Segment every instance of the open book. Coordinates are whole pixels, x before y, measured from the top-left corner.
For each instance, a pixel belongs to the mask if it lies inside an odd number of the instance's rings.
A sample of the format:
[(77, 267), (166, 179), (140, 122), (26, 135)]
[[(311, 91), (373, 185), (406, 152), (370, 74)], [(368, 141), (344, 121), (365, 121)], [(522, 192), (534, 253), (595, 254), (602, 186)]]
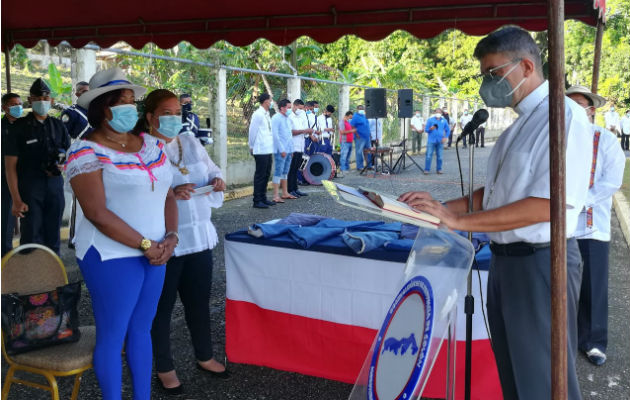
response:
[(322, 182), (327, 191), (341, 204), (369, 212), (378, 214), (396, 220), (414, 225), (432, 228), (437, 228), (440, 223), (440, 219), (429, 214), (415, 209), (391, 196), (372, 189), (362, 187), (356, 188), (326, 180)]

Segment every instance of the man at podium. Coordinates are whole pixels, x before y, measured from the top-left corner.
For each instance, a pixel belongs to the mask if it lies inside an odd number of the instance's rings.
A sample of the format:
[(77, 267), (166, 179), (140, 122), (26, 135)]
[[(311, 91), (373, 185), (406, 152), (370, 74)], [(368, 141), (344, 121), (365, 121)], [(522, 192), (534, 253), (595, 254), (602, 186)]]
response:
[[(407, 192), (399, 200), (438, 217), (449, 228), (465, 231), (488, 232), (492, 254), (488, 283), (487, 310), (496, 362), (505, 399), (551, 399), (551, 393), (550, 198), (549, 132), (549, 84), (543, 77), (540, 50), (528, 32), (516, 27), (507, 27), (488, 35), (477, 44), (474, 55), (480, 62), (481, 78), (480, 95), (488, 107), (511, 107), (520, 117), (500, 135), (489, 158), (485, 186), (473, 192), (473, 212), (468, 214), (468, 196), (441, 203), (425, 192)], [(581, 399), (575, 366), (577, 347), (577, 308), (581, 277), (581, 260), (577, 242), (573, 235), (577, 226), (578, 216), (585, 203), (588, 188), (592, 145), (591, 130), (585, 112), (573, 100), (565, 99), (566, 149), (566, 188), (568, 373), (568, 393), (570, 399)]]

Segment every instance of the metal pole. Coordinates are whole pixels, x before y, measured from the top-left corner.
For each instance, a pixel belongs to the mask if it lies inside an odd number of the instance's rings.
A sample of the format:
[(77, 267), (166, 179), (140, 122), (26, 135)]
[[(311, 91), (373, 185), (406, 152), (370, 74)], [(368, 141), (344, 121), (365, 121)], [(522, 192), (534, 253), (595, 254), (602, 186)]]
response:
[[(465, 387), (464, 400), (471, 400), (471, 390), (472, 346), (472, 322), (474, 311), (474, 298), (472, 294), (472, 268), (467, 276), (467, 294), (465, 298), (465, 304), (464, 308), (466, 319), (465, 357)], [(474, 184), (473, 180), (474, 178), (474, 133), (471, 133), (468, 138), (469, 158), (469, 191), (468, 212), (472, 214), (474, 206), (473, 202)], [(468, 238), (472, 243), (472, 231), (468, 231)]]
[(565, 131), (564, 74), (565, 70), (564, 59), (564, 0), (549, 0), (548, 4), (549, 34), (549, 51), (550, 63), (549, 68), (550, 88), (549, 111), (550, 147), (549, 151), (550, 163), (550, 198), (551, 252), (551, 380), (552, 400), (566, 400), (568, 396), (567, 324), (566, 226), (565, 185), (566, 180), (565, 159)]
[(6, 77), (7, 93), (11, 93), (11, 82), (10, 61), (10, 52), (9, 43), (8, 39), (5, 43), (5, 65)]
[(595, 41), (594, 58), (593, 64), (592, 85), (591, 89), (592, 93), (597, 93), (598, 89), (598, 84), (600, 68), (601, 53), (603, 32), (605, 26), (602, 20), (598, 19), (597, 25), (597, 29)]

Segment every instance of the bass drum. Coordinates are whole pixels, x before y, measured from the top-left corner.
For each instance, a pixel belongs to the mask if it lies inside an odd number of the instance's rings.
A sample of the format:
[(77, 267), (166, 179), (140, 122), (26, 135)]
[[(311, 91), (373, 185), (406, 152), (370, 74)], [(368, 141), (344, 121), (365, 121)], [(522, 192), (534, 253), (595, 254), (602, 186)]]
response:
[(321, 185), (323, 180), (330, 180), (335, 176), (336, 168), (335, 162), (331, 156), (325, 153), (317, 153), (312, 155), (311, 155), (305, 167), (302, 172), (304, 177), (307, 182), (313, 185)]

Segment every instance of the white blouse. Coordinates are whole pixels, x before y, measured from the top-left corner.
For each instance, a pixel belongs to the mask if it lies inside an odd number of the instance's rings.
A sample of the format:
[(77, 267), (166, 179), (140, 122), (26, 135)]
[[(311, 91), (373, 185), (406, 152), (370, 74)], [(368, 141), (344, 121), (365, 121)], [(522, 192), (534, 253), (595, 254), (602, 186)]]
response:
[[(214, 248), (218, 242), (218, 237), (214, 226), (211, 221), (211, 208), (218, 208), (222, 206), (224, 198), (224, 192), (212, 192), (208, 194), (192, 195), (189, 200), (177, 200), (179, 219), (178, 226), (179, 242), (174, 252), (174, 256), (182, 256)], [(187, 135), (178, 135), (179, 141), (175, 140), (169, 143), (165, 147), (171, 166), (173, 178), (172, 187), (188, 183), (194, 183), (196, 187), (206, 186), (216, 177), (223, 179), (220, 168), (210, 159), (206, 150), (195, 137)], [(179, 142), (182, 146), (181, 153), (184, 160), (180, 159)], [(187, 170), (188, 174), (183, 174), (180, 168)]]
[[(152, 136), (142, 133), (143, 145), (139, 152), (131, 153), (117, 151), (88, 140), (79, 140), (74, 142), (68, 151), (65, 169), (68, 182), (80, 174), (102, 170), (102, 177), (105, 193), (106, 207), (143, 236), (152, 240), (161, 241), (165, 234), (165, 200), (173, 178), (170, 166), (162, 143)], [(142, 252), (138, 249), (127, 246), (104, 235), (87, 218), (77, 218), (74, 241), (77, 258), (82, 259), (90, 247), (94, 246), (103, 261), (118, 258), (142, 256)]]

